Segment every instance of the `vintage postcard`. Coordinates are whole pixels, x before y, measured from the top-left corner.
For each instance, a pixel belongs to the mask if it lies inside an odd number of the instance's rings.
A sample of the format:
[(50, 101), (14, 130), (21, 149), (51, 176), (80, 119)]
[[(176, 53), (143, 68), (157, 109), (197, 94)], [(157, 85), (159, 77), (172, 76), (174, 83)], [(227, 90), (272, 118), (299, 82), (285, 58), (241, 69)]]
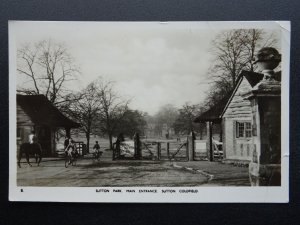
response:
[(289, 81), (290, 21), (232, 22), (71, 22), (9, 21), (9, 95), (10, 135), (9, 158), (9, 201), (99, 202), (289, 202)]

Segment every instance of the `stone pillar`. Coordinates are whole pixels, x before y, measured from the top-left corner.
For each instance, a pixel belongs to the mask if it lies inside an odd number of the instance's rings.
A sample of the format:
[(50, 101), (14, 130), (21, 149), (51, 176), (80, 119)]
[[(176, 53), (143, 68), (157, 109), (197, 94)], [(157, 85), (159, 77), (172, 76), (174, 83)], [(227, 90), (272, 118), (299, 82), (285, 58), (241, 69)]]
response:
[[(256, 86), (254, 86), (250, 92), (246, 93), (244, 97), (250, 100), (252, 111), (252, 121), (253, 151), (252, 161), (249, 165), (249, 173), (250, 181), (252, 186), (281, 186), (281, 82), (276, 80), (275, 81), (273, 69), (279, 64), (278, 58), (275, 64), (274, 62), (274, 58), (267, 58), (265, 48), (259, 51), (257, 63), (260, 68), (262, 66), (262, 72), (264, 76), (263, 80), (259, 82)], [(265, 54), (259, 58), (260, 52)], [(261, 61), (263, 65), (259, 65)]]

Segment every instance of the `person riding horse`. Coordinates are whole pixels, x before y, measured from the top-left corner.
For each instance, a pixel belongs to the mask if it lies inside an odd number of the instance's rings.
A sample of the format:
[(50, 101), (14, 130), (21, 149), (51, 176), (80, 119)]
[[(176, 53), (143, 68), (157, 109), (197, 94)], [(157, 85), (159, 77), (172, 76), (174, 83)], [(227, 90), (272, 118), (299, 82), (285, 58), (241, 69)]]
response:
[(40, 164), (42, 157), (42, 149), (40, 143), (39, 144), (37, 140), (38, 140), (36, 136), (35, 131), (32, 131), (30, 135), (28, 137), (29, 141), (30, 142), (21, 144), (18, 157), (18, 165), (21, 169), (21, 165), (20, 163), (23, 153), (25, 153), (27, 164), (28, 162), (28, 165), (32, 166), (29, 161), (29, 157), (30, 155), (34, 155), (36, 160), (36, 163)]

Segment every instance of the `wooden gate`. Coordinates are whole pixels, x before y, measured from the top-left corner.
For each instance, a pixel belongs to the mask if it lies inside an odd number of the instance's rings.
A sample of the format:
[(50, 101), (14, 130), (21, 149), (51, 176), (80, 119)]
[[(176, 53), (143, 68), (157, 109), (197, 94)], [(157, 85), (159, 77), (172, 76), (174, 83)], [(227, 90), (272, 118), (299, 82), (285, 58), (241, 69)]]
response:
[(74, 142), (76, 148), (80, 156), (81, 155), (82, 156), (86, 154), (85, 150), (85, 146), (84, 142), (80, 141), (81, 142)]

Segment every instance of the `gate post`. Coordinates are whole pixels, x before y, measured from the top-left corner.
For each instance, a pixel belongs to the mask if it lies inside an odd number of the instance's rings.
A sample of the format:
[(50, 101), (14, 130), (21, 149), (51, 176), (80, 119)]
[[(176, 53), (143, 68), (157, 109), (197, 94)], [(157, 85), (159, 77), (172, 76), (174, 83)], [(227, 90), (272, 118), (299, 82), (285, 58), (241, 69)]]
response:
[(252, 131), (253, 149), (252, 160), (249, 166), (249, 171), (250, 181), (252, 186), (281, 186), (281, 81), (276, 79), (274, 70), (278, 65), (281, 59), (281, 56), (275, 48), (263, 48), (258, 53), (256, 57), (256, 62), (261, 69), (264, 77), (258, 84), (254, 86), (250, 92), (245, 94), (244, 97), (250, 100), (252, 111)]
[(138, 133), (135, 133), (134, 136), (134, 158), (137, 159), (141, 159), (142, 156), (141, 151), (141, 144), (140, 137)]
[(195, 145), (194, 143), (195, 139), (195, 135), (193, 131), (192, 131), (188, 137), (187, 138), (187, 155), (188, 161), (194, 161), (194, 157)]
[(167, 156), (169, 160), (170, 156), (170, 151), (169, 153), (170, 144), (171, 143), (167, 142)]
[(161, 158), (161, 143), (159, 142), (157, 142), (157, 157), (159, 161)]
[(208, 139), (207, 144), (207, 148), (209, 161), (213, 161), (214, 160), (213, 151), (214, 151), (213, 148), (212, 138), (213, 138), (212, 132), (213, 122), (209, 121), (207, 123), (207, 127), (208, 135), (207, 133)]
[(189, 161), (189, 136), (187, 136), (186, 143), (186, 160)]
[(120, 146), (122, 141), (123, 143), (124, 139), (123, 135), (121, 132), (118, 137), (117, 138), (117, 139), (115, 143), (115, 148), (113, 148), (113, 160), (118, 159), (120, 156)]

